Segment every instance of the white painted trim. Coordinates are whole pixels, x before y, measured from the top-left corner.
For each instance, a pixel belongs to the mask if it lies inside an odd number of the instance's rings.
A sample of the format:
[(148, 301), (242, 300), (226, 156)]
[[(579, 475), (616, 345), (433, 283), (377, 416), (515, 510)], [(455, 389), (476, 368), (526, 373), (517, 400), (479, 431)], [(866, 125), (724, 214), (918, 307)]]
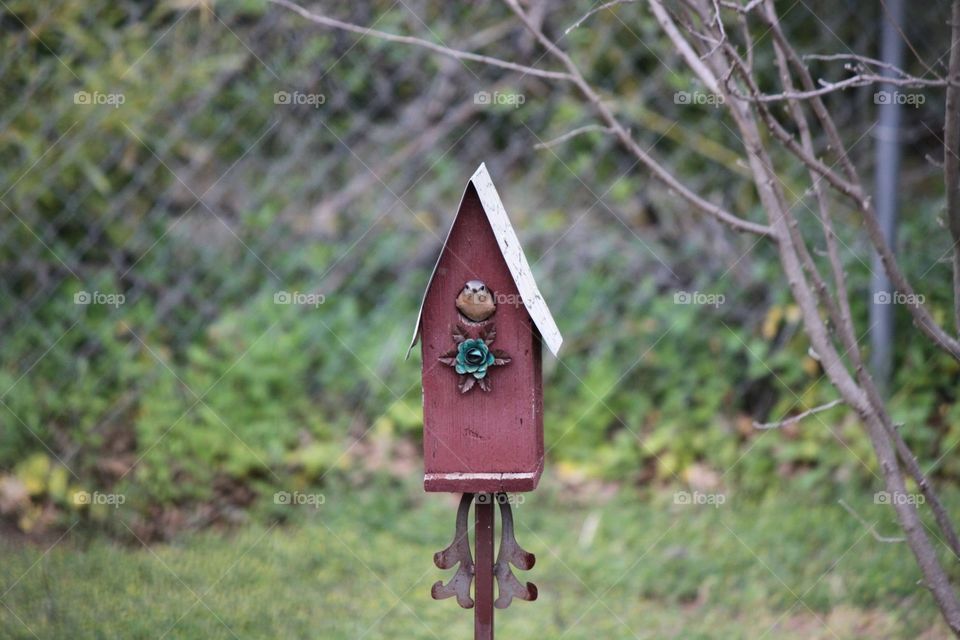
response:
[(442, 480), (450, 480), (454, 481), (469, 480), (513, 480), (532, 479), (537, 476), (537, 472), (532, 472), (514, 473), (510, 472), (496, 473), (461, 473), (453, 472), (451, 473), (428, 473), (424, 474), (425, 481)]
[[(499, 248), (524, 303), (526, 309), (551, 353), (557, 355), (563, 340), (558, 328), (537, 286), (518, 238), (510, 222), (498, 193), (486, 168), (482, 162), (468, 182), (473, 184), (498, 244)], [(419, 338), (423, 308), (427, 293), (435, 275), (439, 262), (456, 222), (456, 217), (448, 232), (424, 292), (417, 318), (413, 336), (405, 357), (406, 359)], [(466, 193), (466, 187), (457, 208), (458, 215)]]

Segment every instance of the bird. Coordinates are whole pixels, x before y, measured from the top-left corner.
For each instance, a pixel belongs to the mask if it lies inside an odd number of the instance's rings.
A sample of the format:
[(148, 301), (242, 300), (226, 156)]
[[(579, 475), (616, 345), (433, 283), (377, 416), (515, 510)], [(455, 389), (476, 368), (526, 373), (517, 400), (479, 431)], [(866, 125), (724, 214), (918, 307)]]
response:
[(467, 318), (475, 322), (481, 322), (489, 318), (496, 310), (492, 292), (486, 287), (485, 283), (479, 280), (471, 280), (466, 282), (456, 299), (456, 307)]

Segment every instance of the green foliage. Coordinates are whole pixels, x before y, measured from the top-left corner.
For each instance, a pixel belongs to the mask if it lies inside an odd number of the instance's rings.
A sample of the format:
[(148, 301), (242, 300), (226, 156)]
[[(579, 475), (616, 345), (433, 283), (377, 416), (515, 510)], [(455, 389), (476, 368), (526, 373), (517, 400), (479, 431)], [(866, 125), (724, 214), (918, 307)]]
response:
[[(541, 589), (536, 605), (520, 603), (497, 615), (498, 634), (510, 637), (620, 638), (643, 634), (692, 638), (755, 638), (768, 630), (782, 638), (946, 637), (930, 597), (918, 597), (918, 572), (906, 546), (878, 543), (832, 499), (817, 500), (804, 493), (790, 491), (758, 503), (732, 496), (721, 507), (674, 505), (670, 494), (653, 493), (639, 500), (633, 491), (624, 491), (604, 503), (571, 503), (570, 496), (538, 492), (516, 508), (519, 542), (537, 554), (536, 567), (526, 576)], [(51, 549), (0, 542), (4, 560), (0, 576), (10, 587), (0, 611), (3, 638), (50, 638), (149, 637), (168, 631), (173, 637), (327, 638), (388, 637), (419, 638), (471, 638), (471, 615), (449, 602), (431, 603), (427, 594), (433, 581), (450, 576), (430, 567), (431, 553), (449, 543), (452, 503), (436, 495), (425, 500), (414, 483), (359, 492), (334, 484), (325, 488), (326, 503), (317, 509), (286, 507), (297, 526), (254, 526), (227, 538), (213, 532), (193, 534), (170, 544), (120, 546), (100, 538), (85, 543), (75, 535)], [(893, 516), (890, 508), (874, 505), (869, 495), (846, 494), (846, 499), (885, 532)]]

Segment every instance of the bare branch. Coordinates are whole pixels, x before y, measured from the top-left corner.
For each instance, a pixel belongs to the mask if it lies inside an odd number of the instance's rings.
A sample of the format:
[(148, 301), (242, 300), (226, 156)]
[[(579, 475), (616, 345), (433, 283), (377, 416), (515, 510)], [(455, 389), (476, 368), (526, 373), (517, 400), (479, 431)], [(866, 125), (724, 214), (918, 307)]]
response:
[(924, 79), (911, 76), (904, 78), (892, 78), (876, 74), (858, 74), (849, 78), (835, 82), (829, 82), (822, 79), (818, 81), (820, 88), (805, 91), (785, 92), (777, 94), (760, 94), (752, 99), (763, 102), (777, 102), (787, 100), (807, 100), (850, 88), (867, 86), (875, 84), (883, 84), (910, 88), (933, 87), (947, 87), (947, 81), (938, 79)]
[(551, 140), (534, 145), (534, 149), (547, 149), (580, 135), (591, 132), (598, 131), (606, 133), (613, 133), (613, 129), (609, 127), (605, 127), (598, 124), (592, 124), (577, 128)]
[(474, 53), (457, 50), (418, 38), (393, 34), (360, 26), (313, 13), (288, 0), (268, 0), (273, 3), (295, 12), (310, 21), (325, 26), (379, 38), (388, 41), (417, 46), (461, 60), (469, 60), (545, 78), (573, 82), (593, 105), (621, 142), (661, 181), (698, 209), (716, 218), (733, 229), (773, 238), (771, 227), (742, 219), (721, 207), (706, 200), (682, 183), (671, 173), (638, 145), (584, 78), (570, 58), (545, 36), (513, 0), (506, 1), (541, 44), (567, 67), (568, 72), (545, 71)]
[[(838, 54), (806, 54), (801, 57), (805, 61), (810, 60), (833, 61), (844, 61), (858, 63), (854, 65), (848, 64), (844, 68), (852, 69), (856, 68), (867, 69), (871, 67), (877, 67), (881, 69), (887, 70), (903, 78), (916, 78), (895, 65), (871, 57), (850, 53), (840, 53)], [(942, 81), (946, 81), (936, 74), (931, 72), (934, 77)]]
[(875, 540), (882, 543), (901, 543), (906, 541), (906, 538), (900, 537), (889, 537), (880, 535), (876, 530), (874, 525), (869, 523), (858, 513), (842, 499), (838, 499), (838, 503), (862, 525), (865, 527)]
[(927, 477), (923, 473), (915, 456), (906, 443), (898, 427), (903, 426), (890, 424), (888, 430), (893, 438), (897, 449), (898, 455), (923, 494), (926, 498), (933, 513), (938, 526), (946, 539), (947, 544), (956, 558), (960, 560), (960, 540), (952, 521), (937, 493), (932, 486)]
[[(833, 306), (832, 299), (825, 302), (831, 317), (840, 332), (841, 339), (855, 369), (858, 381), (867, 394), (871, 404), (882, 409), (884, 404), (873, 380), (867, 373), (862, 361), (854, 330), (845, 277), (839, 257), (829, 209), (822, 200), (823, 195), (813, 174), (817, 167), (802, 157), (806, 155), (812, 156), (813, 148), (806, 117), (796, 101), (790, 101), (791, 111), (801, 135), (803, 150), (794, 150), (795, 142), (779, 125), (764, 105), (760, 105), (761, 111), (776, 136), (782, 139), (783, 134), (790, 138), (787, 146), (806, 163), (810, 170), (821, 213), (820, 217), (828, 250), (829, 259), (834, 278), (838, 308)], [(960, 539), (941, 501), (921, 469), (915, 457), (885, 411), (880, 411), (880, 419), (887, 433), (893, 440), (898, 456), (925, 496), (938, 524), (954, 554), (960, 557)], [(778, 67), (786, 90), (792, 89), (784, 46), (775, 38), (774, 45)], [(767, 13), (769, 18), (775, 19), (775, 10), (771, 0), (767, 0)], [(825, 177), (828, 181), (839, 178), (831, 171)]]
[[(828, 311), (835, 326), (839, 332), (845, 349), (845, 355), (849, 355), (855, 366), (860, 366), (860, 352), (850, 308), (846, 278), (840, 257), (831, 213), (821, 183), (822, 178), (812, 166), (807, 165), (808, 171), (820, 214), (819, 219), (823, 232), (836, 295), (834, 299), (830, 297), (809, 256), (805, 256), (816, 277), (815, 283), (821, 298)], [(801, 143), (804, 154), (811, 157), (815, 155), (812, 136), (806, 115), (799, 101), (792, 99), (789, 103), (790, 112), (800, 134)], [(792, 91), (794, 87), (793, 80), (786, 54), (780, 44), (774, 41), (775, 57), (784, 91)], [(775, 10), (771, 0), (766, 0), (765, 8), (771, 18), (775, 16)]]
[(706, 200), (682, 183), (668, 170), (637, 144), (628, 131), (619, 121), (594, 89), (585, 79), (572, 59), (553, 42), (543, 34), (542, 30), (532, 23), (527, 15), (519, 6), (516, 0), (504, 0), (546, 50), (563, 64), (576, 85), (621, 142), (653, 175), (679, 194), (684, 199), (701, 211), (716, 218), (733, 229), (777, 239), (771, 227), (745, 220)]
[(547, 71), (517, 64), (489, 56), (454, 49), (419, 38), (394, 34), (369, 28), (313, 13), (289, 0), (268, 0), (272, 3), (288, 9), (317, 24), (377, 38), (387, 41), (417, 46), (451, 57), (463, 60), (468, 60), (548, 79), (568, 81), (572, 79), (569, 74), (556, 71)]
[(779, 422), (761, 423), (755, 421), (752, 426), (759, 430), (765, 430), (782, 428), (797, 423), (810, 416), (826, 411), (839, 405), (844, 404), (844, 400), (840, 399), (836, 399), (828, 403), (813, 408)]
[[(951, 83), (946, 92), (944, 135), (944, 158), (943, 167), (946, 197), (946, 205), (948, 225), (953, 242), (953, 273), (954, 319), (956, 330), (960, 333), (960, 245), (960, 169), (960, 96), (960, 88), (956, 83), (960, 78), (960, 46), (954, 46), (950, 52), (948, 73)], [(955, 0), (952, 9), (952, 42), (960, 42), (960, 0)]]
[[(700, 79), (709, 91), (716, 93), (720, 92), (719, 84), (715, 76), (693, 49), (689, 42), (681, 35), (675, 23), (659, 0), (650, 0), (650, 6), (655, 18), (660, 25), (664, 32), (673, 43), (689, 67)], [(716, 46), (721, 46), (722, 40), (718, 38), (711, 38)]]
[[(863, 214), (867, 235), (880, 257), (886, 271), (897, 290), (909, 296), (915, 296), (915, 291), (899, 267), (892, 250), (886, 241), (878, 223), (875, 210), (860, 181), (859, 175), (848, 154), (834, 122), (820, 96), (816, 96), (809, 102), (827, 137), (830, 145), (838, 156), (838, 160), (846, 175), (851, 191), (839, 187), (839, 183), (831, 180), (829, 174), (824, 174), (827, 179), (843, 193), (852, 199)], [(960, 361), (960, 342), (946, 332), (933, 318), (924, 305), (906, 305), (918, 328), (937, 346)], [(775, 15), (771, 17), (761, 13), (773, 37), (782, 48), (800, 78), (805, 90), (812, 91), (815, 87), (813, 79), (796, 50), (786, 38)]]
[(737, 12), (742, 15), (749, 13), (763, 2), (763, 0), (751, 0), (745, 5), (741, 5), (738, 3), (727, 0), (721, 0), (720, 5)]
[(907, 46), (930, 75), (937, 75), (932, 68), (919, 53), (902, 29), (900, 24), (891, 17), (890, 11), (885, 0), (880, 0), (880, 3), (888, 20), (889, 19)]
[(589, 11), (582, 16), (574, 23), (563, 32), (565, 36), (575, 29), (579, 28), (585, 21), (595, 14), (622, 4), (627, 4), (636, 2), (638, 0), (611, 0)]

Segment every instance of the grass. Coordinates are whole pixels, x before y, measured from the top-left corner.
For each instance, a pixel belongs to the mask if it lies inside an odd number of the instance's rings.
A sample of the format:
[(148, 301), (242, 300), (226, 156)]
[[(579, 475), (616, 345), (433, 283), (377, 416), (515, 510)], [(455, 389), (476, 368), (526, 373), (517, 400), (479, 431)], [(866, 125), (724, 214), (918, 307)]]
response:
[[(751, 503), (731, 494), (719, 506), (674, 504), (672, 491), (641, 495), (624, 489), (604, 501), (541, 489), (515, 508), (518, 541), (537, 555), (537, 565), (526, 576), (540, 587), (541, 600), (497, 612), (498, 638), (610, 638), (947, 638), (929, 596), (917, 584), (918, 572), (906, 544), (881, 544), (832, 499), (786, 493)], [(464, 638), (472, 637), (472, 613), (458, 608), (453, 600), (434, 602), (429, 597), (430, 584), (451, 574), (432, 567), (432, 553), (447, 545), (452, 534), (455, 496), (420, 494), (414, 487), (385, 484), (366, 488), (327, 487), (321, 507), (261, 505), (254, 513), (256, 523), (227, 533), (209, 531), (187, 535), (169, 544), (122, 545), (76, 527), (51, 549), (2, 542), (0, 637), (5, 638)], [(845, 499), (884, 534), (895, 533), (891, 508), (873, 504), (872, 495), (849, 496)]]

